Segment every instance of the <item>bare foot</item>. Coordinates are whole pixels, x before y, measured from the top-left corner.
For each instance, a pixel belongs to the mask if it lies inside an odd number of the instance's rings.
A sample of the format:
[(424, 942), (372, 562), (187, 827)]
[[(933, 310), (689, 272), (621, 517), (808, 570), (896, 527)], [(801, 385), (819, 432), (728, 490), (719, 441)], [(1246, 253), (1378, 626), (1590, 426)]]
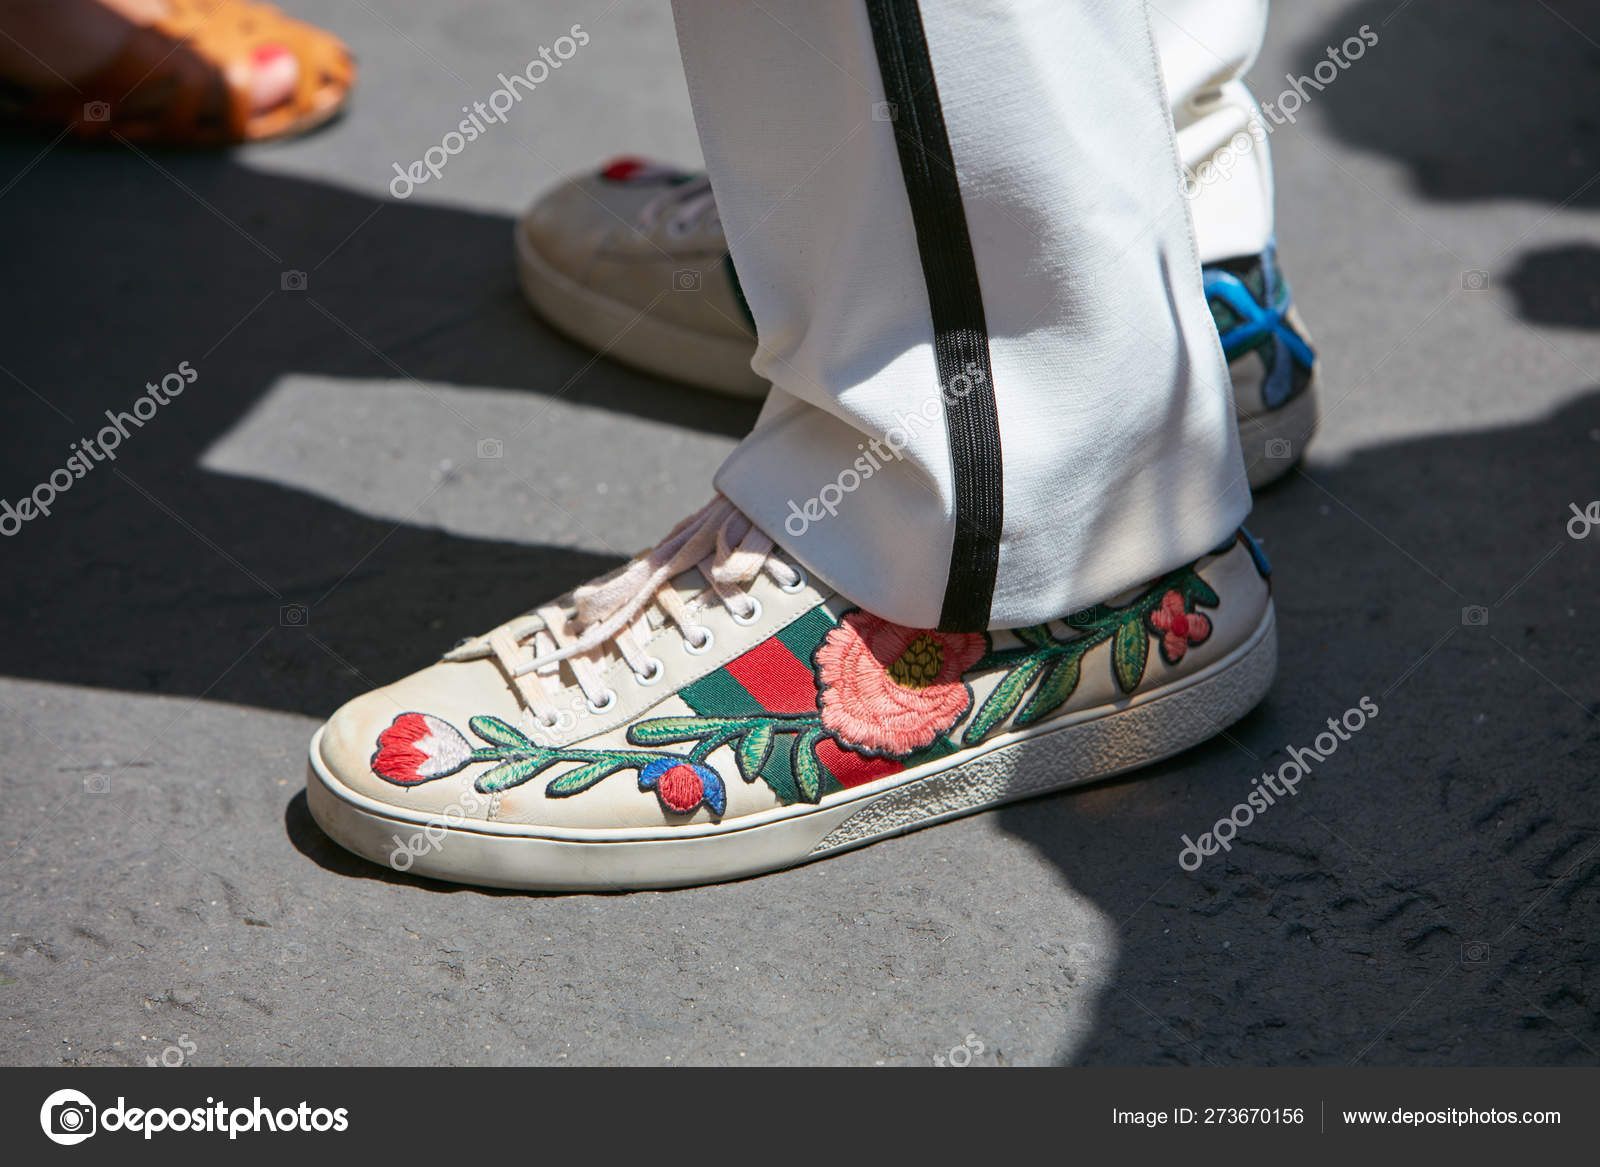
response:
[[(0, 79), (34, 91), (61, 88), (91, 75), (115, 57), (134, 29), (161, 18), (168, 10), (168, 0), (0, 0)], [(291, 97), (298, 78), (298, 62), (286, 46), (268, 44), (257, 49), (251, 61), (243, 67), (251, 70), (247, 85), (255, 112), (267, 111)], [(220, 78), (213, 99), (220, 111), (227, 99)]]

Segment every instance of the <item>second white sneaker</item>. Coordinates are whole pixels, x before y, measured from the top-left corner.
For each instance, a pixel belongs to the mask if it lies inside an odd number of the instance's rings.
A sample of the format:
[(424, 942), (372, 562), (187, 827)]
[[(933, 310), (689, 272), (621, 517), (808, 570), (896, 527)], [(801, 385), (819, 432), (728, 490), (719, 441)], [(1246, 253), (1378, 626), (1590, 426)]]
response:
[[(520, 285), (533, 308), (558, 330), (606, 356), (649, 373), (724, 394), (763, 397), (770, 386), (750, 368), (757, 346), (754, 324), (739, 288), (708, 177), (643, 160), (623, 157), (592, 174), (574, 177), (538, 199), (515, 228)], [(1316, 357), (1277, 264), (1274, 246), (1261, 253), (1206, 266), (1205, 290), (1229, 363), (1242, 448), (1251, 487), (1258, 488), (1281, 477), (1300, 460), (1318, 421)]]

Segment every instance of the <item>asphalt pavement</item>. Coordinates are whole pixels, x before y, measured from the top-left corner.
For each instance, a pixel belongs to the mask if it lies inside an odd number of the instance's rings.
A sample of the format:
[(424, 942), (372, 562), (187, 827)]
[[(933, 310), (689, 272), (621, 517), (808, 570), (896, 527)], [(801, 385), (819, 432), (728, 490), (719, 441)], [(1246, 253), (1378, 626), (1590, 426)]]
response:
[[(708, 497), (712, 472), (757, 411), (599, 361), (536, 322), (518, 297), (510, 247), (512, 220), (543, 186), (618, 153), (643, 153), (694, 166), (699, 153), (665, 4), (605, 3), (288, 2), (347, 38), (360, 60), (360, 88), (346, 117), (308, 139), (211, 155), (0, 142), (5, 288), (2, 496), (16, 499), (67, 459), (72, 443), (185, 362), (197, 381), (0, 551), (0, 1062), (24, 1064), (927, 1064), (961, 1046), (974, 1064), (1594, 1065), (1600, 1054), (1600, 532), (1575, 521), (1600, 493), (1600, 4), (1378, 0), (1280, 3), (1252, 85), (1268, 99), (1365, 24), (1379, 42), (1270, 137), (1277, 162), (1280, 254), (1324, 360), (1324, 429), (1305, 466), (1259, 498), (1250, 523), (1271, 555), (1282, 642), (1275, 692), (1227, 736), (1119, 783), (1015, 805), (764, 879), (661, 894), (547, 896), (485, 892), (416, 880), (350, 857), (321, 834), (305, 809), (304, 747), (320, 720), (349, 697), (426, 664), (449, 645), (621, 561)], [(1206, 831), (1250, 786), (1365, 696), (1380, 714), (1198, 873), (1179, 868), (1180, 835)], [(485, 94), (577, 22), (591, 41), (510, 115), (402, 201), (388, 184)]]

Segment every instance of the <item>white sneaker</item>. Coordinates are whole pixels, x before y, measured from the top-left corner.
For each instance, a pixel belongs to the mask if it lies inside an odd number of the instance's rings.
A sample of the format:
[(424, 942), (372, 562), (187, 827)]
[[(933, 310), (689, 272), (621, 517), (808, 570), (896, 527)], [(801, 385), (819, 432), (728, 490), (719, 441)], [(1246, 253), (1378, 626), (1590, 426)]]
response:
[[(541, 317), (580, 343), (654, 375), (735, 396), (762, 397), (770, 386), (749, 367), (756, 348), (755, 330), (730, 259), (708, 177), (626, 157), (613, 161), (597, 173), (573, 178), (537, 200), (515, 228), (519, 274), (526, 297)], [(1260, 255), (1223, 261), (1204, 268), (1206, 291), (1231, 368), (1237, 417), (1250, 485), (1256, 489), (1284, 475), (1300, 459), (1317, 425), (1316, 358), (1276, 263), (1275, 246)]]
[(895, 626), (820, 586), (720, 496), (644, 557), (609, 576), (462, 645), (425, 670), (347, 703), (312, 739), (308, 785), (310, 809), (329, 836), (361, 856), (407, 871), (447, 880), (517, 888), (576, 890), (657, 888), (729, 879), (782, 868), (1012, 800), (1103, 779), (1202, 743), (1251, 709), (1268, 690), (1276, 668), (1274, 615), (1264, 561), (1243, 533), (1218, 550), (1130, 592), (1061, 621), (1015, 631), (959, 634)]
[(737, 282), (708, 179), (633, 159), (619, 159), (592, 175), (571, 179), (538, 200), (515, 227), (518, 268), (524, 293), (537, 312), (563, 333), (609, 357), (661, 377), (736, 396), (763, 397), (770, 386), (749, 368), (756, 348), (755, 329)]

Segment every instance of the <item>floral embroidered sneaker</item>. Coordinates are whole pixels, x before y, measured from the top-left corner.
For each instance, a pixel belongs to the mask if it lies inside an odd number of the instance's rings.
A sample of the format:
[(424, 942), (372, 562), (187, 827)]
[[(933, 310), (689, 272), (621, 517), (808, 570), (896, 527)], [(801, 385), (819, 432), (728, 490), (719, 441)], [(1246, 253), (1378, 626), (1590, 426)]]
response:
[[(553, 326), (588, 347), (650, 373), (730, 395), (764, 397), (769, 385), (749, 367), (756, 345), (754, 324), (736, 280), (708, 177), (640, 159), (622, 157), (595, 173), (571, 179), (538, 199), (514, 229), (519, 272), (527, 301)], [(1206, 292), (1230, 366), (1241, 442), (1251, 486), (1258, 488), (1284, 475), (1301, 457), (1317, 425), (1316, 358), (1277, 265), (1274, 245), (1260, 255), (1222, 261), (1204, 269)]]
[(1037, 627), (973, 634), (902, 627), (855, 607), (814, 580), (720, 496), (648, 553), (617, 572), (456, 647), (436, 665), (344, 705), (313, 738), (307, 796), (314, 816), (332, 838), (362, 856), (434, 878), (497, 886), (559, 890), (638, 889), (705, 883), (783, 868), (1011, 800), (1103, 779), (1204, 742), (1252, 708), (1268, 690), (1277, 664), (1274, 617), (1264, 561), (1244, 532), (1209, 555), (1085, 611)]

